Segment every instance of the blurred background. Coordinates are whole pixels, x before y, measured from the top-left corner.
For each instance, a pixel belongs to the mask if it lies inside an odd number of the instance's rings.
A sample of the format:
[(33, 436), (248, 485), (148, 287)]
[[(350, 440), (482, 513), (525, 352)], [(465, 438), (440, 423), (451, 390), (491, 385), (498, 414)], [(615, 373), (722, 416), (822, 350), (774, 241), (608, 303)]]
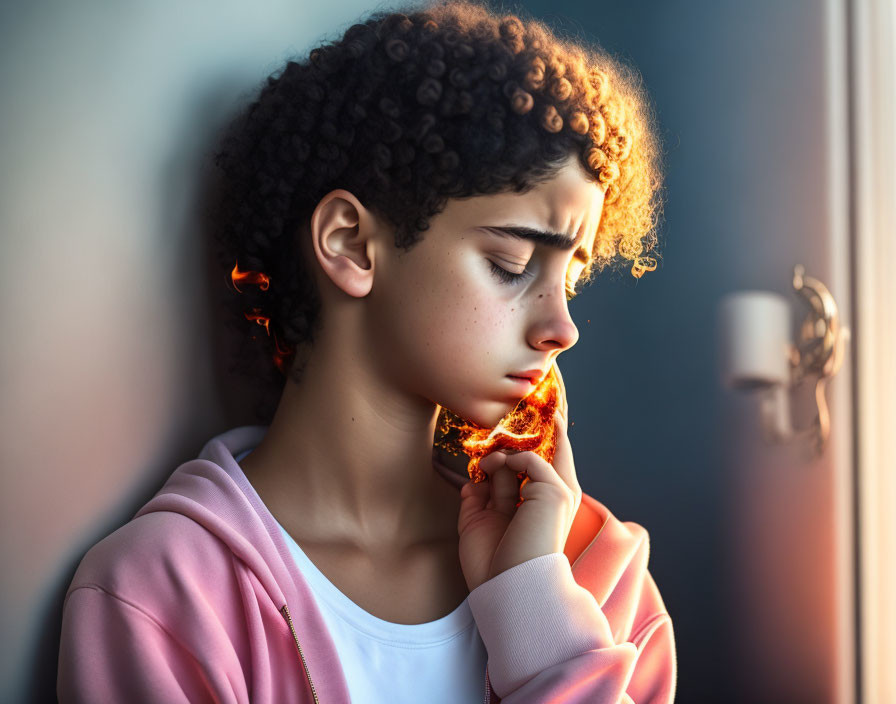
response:
[[(559, 32), (599, 44), (639, 69), (656, 108), (665, 147), (667, 192), (659, 268), (643, 277), (601, 277), (570, 306), (582, 338), (561, 362), (569, 397), (572, 440), (582, 489), (651, 534), (650, 570), (674, 622), (679, 662), (677, 702), (896, 702), (896, 520), (890, 513), (896, 504), (896, 340), (893, 336), (896, 289), (884, 268), (896, 258), (893, 40), (896, 36), (892, 0), (695, 0), (691, 2), (529, 0), (502, 6), (545, 20)], [(217, 132), (270, 72), (385, 5), (358, 0), (319, 4), (272, 0), (200, 2), (14, 1), (0, 5), (0, 313), (8, 334), (0, 355), (2, 469), (0, 702), (54, 701), (62, 598), (85, 550), (129, 520), (178, 465), (194, 457), (209, 438), (229, 428), (256, 422), (246, 394), (230, 374), (214, 311), (227, 274), (213, 268), (202, 226), (202, 190)], [(824, 391), (830, 414), (829, 438), (819, 455), (806, 435), (773, 442), (763, 428), (760, 395), (772, 381), (732, 388), (732, 331), (758, 319), (758, 349), (781, 348), (780, 332), (759, 308), (724, 309), (724, 297), (744, 291), (767, 292), (791, 314), (784, 327), (795, 341), (809, 308), (793, 287), (795, 265), (827, 287), (851, 336)], [(818, 413), (812, 380), (787, 392), (793, 426), (810, 429)]]

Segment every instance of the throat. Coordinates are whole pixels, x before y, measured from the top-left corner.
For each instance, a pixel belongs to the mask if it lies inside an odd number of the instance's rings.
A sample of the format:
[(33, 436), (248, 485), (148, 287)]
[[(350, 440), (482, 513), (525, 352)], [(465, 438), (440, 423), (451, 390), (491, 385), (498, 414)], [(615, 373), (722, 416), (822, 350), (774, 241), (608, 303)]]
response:
[(306, 555), (320, 572), (344, 595), (363, 610), (375, 617), (388, 622), (409, 625), (426, 623), (441, 619), (456, 610), (467, 597), (469, 592), (460, 564), (456, 541), (453, 545), (447, 543), (424, 546), (403, 553), (377, 554), (366, 553), (353, 547), (299, 543)]
[(383, 509), (380, 521), (375, 514), (369, 522), (367, 530), (358, 526), (357, 511), (330, 501), (316, 499), (313, 492), (295, 490), (301, 486), (286, 473), (273, 471), (263, 463), (263, 458), (254, 452), (241, 462), (244, 473), (271, 514), (295, 538), (300, 535), (310, 544), (351, 546), (368, 554), (400, 554), (415, 547), (458, 542), (457, 525), (461, 501), (459, 489), (437, 474), (434, 468), (427, 468), (433, 475), (433, 481), (414, 508), (413, 519), (407, 521), (402, 528), (377, 530), (375, 526), (387, 526), (395, 511)]

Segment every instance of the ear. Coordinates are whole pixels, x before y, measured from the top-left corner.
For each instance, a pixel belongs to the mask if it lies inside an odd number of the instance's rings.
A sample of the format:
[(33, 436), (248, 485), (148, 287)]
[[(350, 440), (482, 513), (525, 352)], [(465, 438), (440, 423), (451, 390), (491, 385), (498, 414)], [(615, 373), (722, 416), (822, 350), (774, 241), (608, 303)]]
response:
[(311, 217), (310, 226), (311, 244), (315, 255), (323, 271), (338, 288), (353, 297), (364, 297), (370, 292), (373, 283), (374, 241), (378, 223), (374, 215), (364, 207), (352, 193), (341, 188), (328, 193), (320, 200)]

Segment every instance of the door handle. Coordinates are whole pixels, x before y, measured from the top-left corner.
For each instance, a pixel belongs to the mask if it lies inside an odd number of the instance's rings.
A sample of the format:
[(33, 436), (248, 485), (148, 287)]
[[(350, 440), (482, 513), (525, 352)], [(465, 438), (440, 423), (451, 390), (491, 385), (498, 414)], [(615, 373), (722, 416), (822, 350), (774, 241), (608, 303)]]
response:
[[(797, 332), (795, 342), (791, 324), (791, 303), (782, 295), (764, 291), (739, 291), (723, 297), (718, 307), (720, 336), (719, 345), (724, 385), (731, 389), (758, 393), (761, 423), (766, 437), (776, 443), (805, 438), (811, 442), (816, 456), (822, 453), (830, 435), (830, 414), (825, 395), (826, 384), (840, 369), (851, 330), (841, 323), (838, 307), (828, 288), (819, 280), (806, 275), (802, 264), (793, 268), (792, 287), (809, 308)], [(812, 424), (805, 429), (794, 429), (791, 416), (790, 394), (808, 380), (814, 380), (814, 394), (817, 414)]]

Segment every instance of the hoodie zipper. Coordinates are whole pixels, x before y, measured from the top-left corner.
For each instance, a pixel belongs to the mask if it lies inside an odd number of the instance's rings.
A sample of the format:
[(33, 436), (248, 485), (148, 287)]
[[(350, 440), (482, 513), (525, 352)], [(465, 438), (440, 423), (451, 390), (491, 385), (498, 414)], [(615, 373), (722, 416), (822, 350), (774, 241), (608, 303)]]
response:
[(289, 612), (288, 606), (285, 603), (280, 610), (287, 622), (294, 638), (311, 690), (315, 704), (319, 704), (319, 700), (309, 672), (307, 664), (292, 621)]

